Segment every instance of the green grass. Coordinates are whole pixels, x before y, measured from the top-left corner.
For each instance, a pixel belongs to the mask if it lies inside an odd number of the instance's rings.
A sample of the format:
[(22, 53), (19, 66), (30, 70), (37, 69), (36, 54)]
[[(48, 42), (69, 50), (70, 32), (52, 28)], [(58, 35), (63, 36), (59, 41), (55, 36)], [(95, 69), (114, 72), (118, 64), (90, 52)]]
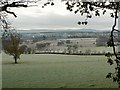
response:
[(44, 55), (22, 55), (19, 64), (13, 64), (14, 62), (11, 56), (3, 55), (3, 78), (3, 88), (62, 88), (60, 87), (67, 88), (113, 88), (117, 87), (117, 84), (112, 82), (112, 80), (108, 79), (105, 78), (107, 73), (114, 71), (114, 66), (111, 66), (105, 62), (108, 60), (103, 56), (78, 56), (70, 55), (72, 56), (66, 55), (46, 55), (42, 54)]

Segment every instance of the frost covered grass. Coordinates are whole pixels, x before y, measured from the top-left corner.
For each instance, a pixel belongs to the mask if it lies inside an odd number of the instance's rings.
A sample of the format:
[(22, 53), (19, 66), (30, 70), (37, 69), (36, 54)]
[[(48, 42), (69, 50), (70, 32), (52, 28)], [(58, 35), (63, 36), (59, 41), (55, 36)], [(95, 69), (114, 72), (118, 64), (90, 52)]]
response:
[(18, 61), (18, 64), (13, 64), (14, 62), (13, 58), (7, 55), (3, 54), (3, 63), (2, 67), (3, 83), (3, 88), (116, 88), (117, 86), (117, 84), (112, 82), (112, 80), (106, 78), (107, 73), (114, 71), (114, 66), (111, 66), (105, 62), (107, 62), (107, 60), (105, 56), (87, 56), (67, 55), (54, 55), (46, 54), (48, 55), (42, 54), (36, 54), (23, 55), (21, 56), (21, 60)]

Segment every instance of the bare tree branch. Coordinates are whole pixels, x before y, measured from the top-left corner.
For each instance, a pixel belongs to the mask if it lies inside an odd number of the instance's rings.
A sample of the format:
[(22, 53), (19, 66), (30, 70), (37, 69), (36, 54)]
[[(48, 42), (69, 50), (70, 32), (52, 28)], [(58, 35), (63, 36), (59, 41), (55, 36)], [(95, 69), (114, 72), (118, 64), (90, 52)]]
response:
[(7, 4), (1, 7), (1, 11), (4, 11), (10, 14), (12, 14), (16, 17), (17, 17), (15, 13), (7, 10), (8, 7), (26, 7), (28, 6), (24, 4), (20, 4), (20, 2), (12, 2), (11, 4)]

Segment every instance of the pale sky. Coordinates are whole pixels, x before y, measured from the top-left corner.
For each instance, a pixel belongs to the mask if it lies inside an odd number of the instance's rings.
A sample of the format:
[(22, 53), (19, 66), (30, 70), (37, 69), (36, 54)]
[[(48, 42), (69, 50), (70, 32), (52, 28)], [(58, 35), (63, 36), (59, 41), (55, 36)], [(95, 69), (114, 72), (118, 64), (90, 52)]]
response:
[(110, 14), (107, 14), (103, 16), (103, 15), (100, 17), (95, 17), (91, 19), (88, 20), (88, 25), (78, 25), (77, 22), (80, 21), (84, 21), (85, 19), (85, 17), (84, 16), (80, 16), (80, 14), (74, 14), (74, 12), (67, 11), (64, 2), (61, 2), (61, 0), (58, 0), (56, 1), (54, 6), (51, 6), (49, 5), (44, 8), (42, 8), (43, 2), (39, 2), (38, 6), (31, 7), (25, 8), (12, 8), (11, 11), (14, 11), (18, 17), (16, 19), (13, 15), (9, 15), (9, 19), (12, 23), (12, 26), (16, 28), (17, 29), (42, 29), (40, 28), (55, 29), (73, 28), (77, 28), (81, 29), (84, 28), (89, 29), (106, 30), (110, 30), (113, 24), (113, 20), (110, 16)]

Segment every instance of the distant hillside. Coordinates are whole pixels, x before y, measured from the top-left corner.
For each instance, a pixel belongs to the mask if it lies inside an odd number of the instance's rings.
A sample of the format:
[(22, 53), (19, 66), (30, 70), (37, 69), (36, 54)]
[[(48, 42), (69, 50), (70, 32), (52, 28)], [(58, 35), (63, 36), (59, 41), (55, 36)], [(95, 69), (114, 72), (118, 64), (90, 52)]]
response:
[(102, 30), (88, 29), (59, 29), (55, 30), (53, 29), (33, 29), (31, 30), (17, 30), (19, 34), (20, 33), (33, 33), (46, 32), (111, 32), (108, 30)]

